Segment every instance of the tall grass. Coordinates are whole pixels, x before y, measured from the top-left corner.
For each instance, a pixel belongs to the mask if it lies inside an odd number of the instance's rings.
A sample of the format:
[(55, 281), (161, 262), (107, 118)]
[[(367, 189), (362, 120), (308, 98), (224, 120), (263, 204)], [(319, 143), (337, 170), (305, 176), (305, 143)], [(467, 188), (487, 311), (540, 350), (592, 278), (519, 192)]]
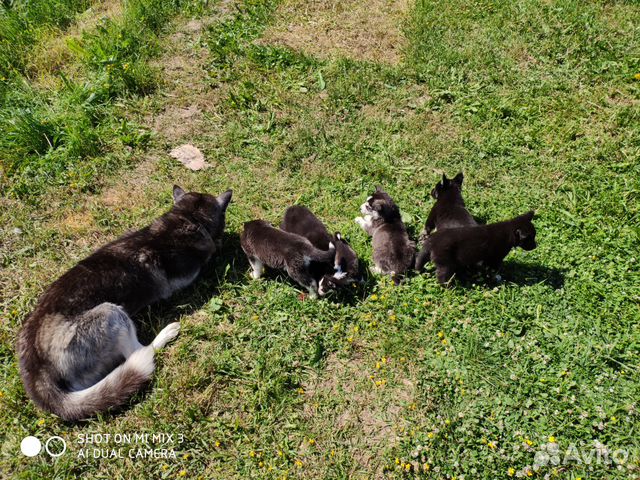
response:
[[(197, 3), (189, 0), (128, 0), (121, 17), (103, 20), (94, 30), (83, 32), (80, 39), (67, 41), (82, 74), (71, 80), (61, 73), (60, 87), (48, 90), (38, 89), (31, 84), (24, 70), (23, 56), (18, 52), (12, 55), (5, 54), (4, 100), (0, 106), (0, 155), (3, 173), (0, 189), (5, 194), (34, 200), (52, 185), (67, 185), (73, 188), (91, 188), (100, 170), (100, 164), (111, 158), (108, 154), (113, 146), (121, 145), (138, 146), (149, 136), (122, 118), (115, 107), (116, 99), (128, 98), (147, 95), (155, 89), (159, 82), (157, 72), (148, 64), (148, 60), (159, 52), (158, 38), (171, 16)], [(14, 22), (17, 30), (29, 25), (17, 11), (5, 17), (6, 22)], [(20, 35), (25, 46), (38, 40), (34, 28)], [(64, 24), (60, 18), (58, 25)]]

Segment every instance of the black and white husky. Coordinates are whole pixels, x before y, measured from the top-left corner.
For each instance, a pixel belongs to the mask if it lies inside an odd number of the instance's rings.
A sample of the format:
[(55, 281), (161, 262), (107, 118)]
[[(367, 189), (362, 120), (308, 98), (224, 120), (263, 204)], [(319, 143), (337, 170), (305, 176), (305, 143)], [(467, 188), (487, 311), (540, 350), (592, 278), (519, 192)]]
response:
[(415, 254), (415, 243), (410, 240), (405, 226), (401, 219), (399, 208), (388, 194), (378, 186), (374, 193), (361, 206), (362, 217), (358, 217), (354, 220), (372, 237), (374, 273), (390, 275), (395, 284), (399, 283), (400, 277), (413, 267)]
[(318, 270), (333, 265), (335, 256), (335, 247), (333, 243), (329, 242), (326, 250), (317, 249), (306, 237), (275, 228), (269, 223), (263, 220), (255, 220), (244, 223), (244, 229), (241, 235), (241, 245), (252, 267), (252, 277), (256, 279), (260, 278), (266, 266), (276, 269), (285, 270), (290, 277), (308, 290), (310, 297), (314, 298), (319, 294), (317, 275)]
[(179, 187), (173, 186), (174, 205), (171, 210), (143, 229), (128, 233), (101, 248), (80, 262), (57, 280), (44, 292), (34, 310), (26, 319), (18, 335), (17, 348), (22, 379), (27, 393), (40, 409), (54, 413), (66, 420), (79, 420), (122, 404), (149, 380), (154, 369), (154, 352), (176, 337), (179, 331), (179, 322), (171, 323), (158, 334), (150, 345), (144, 346), (139, 343), (131, 316), (147, 305), (170, 296), (174, 292), (192, 283), (204, 265), (219, 248), (225, 224), (225, 212), (232, 196), (230, 190), (217, 197), (200, 193), (186, 193)]
[(362, 281), (357, 255), (338, 231), (333, 237), (324, 225), (306, 206), (292, 206), (287, 209), (280, 226), (282, 230), (305, 237), (317, 248), (323, 250), (328, 250), (331, 243), (335, 245), (335, 256), (333, 265), (328, 268), (318, 272), (318, 291), (320, 295), (324, 295), (330, 290), (357, 282)]

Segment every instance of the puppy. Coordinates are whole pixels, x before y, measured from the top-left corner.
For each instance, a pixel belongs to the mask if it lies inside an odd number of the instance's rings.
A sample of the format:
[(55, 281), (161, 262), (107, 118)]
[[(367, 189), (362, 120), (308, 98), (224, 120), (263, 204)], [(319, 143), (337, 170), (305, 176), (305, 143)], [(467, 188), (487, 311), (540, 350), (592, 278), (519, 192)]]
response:
[(168, 324), (147, 347), (140, 344), (131, 317), (145, 307), (192, 283), (203, 267), (218, 250), (225, 225), (225, 212), (232, 196), (231, 189), (217, 197), (203, 193), (187, 192), (174, 185), (174, 207), (142, 230), (127, 233), (88, 256), (50, 285), (40, 298), (35, 308), (25, 321), (18, 335), (17, 348), (21, 376), (27, 393), (38, 407), (70, 421), (82, 419), (122, 404), (149, 380), (154, 369), (154, 353), (178, 335), (179, 322)]
[(328, 250), (321, 250), (315, 247), (304, 237), (275, 228), (265, 220), (254, 220), (244, 224), (244, 229), (241, 235), (241, 245), (252, 267), (252, 276), (255, 280), (261, 277), (265, 265), (273, 268), (285, 270), (291, 278), (309, 291), (310, 297), (315, 298), (318, 294), (318, 285), (316, 268), (327, 268), (317, 264), (333, 265), (335, 255), (335, 247), (332, 242), (328, 242)]
[(492, 224), (440, 230), (428, 237), (425, 243), (425, 250), (436, 267), (437, 280), (441, 285), (449, 282), (454, 274), (466, 268), (475, 268), (481, 266), (498, 269), (511, 249), (519, 246), (525, 250), (533, 250), (537, 246), (535, 241), (536, 231), (532, 221), (535, 212), (531, 211), (510, 220)]
[(320, 295), (326, 294), (328, 290), (347, 285), (362, 280), (357, 256), (355, 252), (338, 232), (332, 237), (322, 222), (307, 208), (303, 206), (292, 206), (287, 209), (280, 226), (282, 230), (305, 237), (317, 248), (321, 250), (328, 250), (330, 244), (335, 244), (335, 255), (333, 270), (320, 271), (320, 277), (316, 278)]
[(423, 247), (417, 256), (416, 263), (416, 270), (421, 271), (428, 259), (428, 254), (424, 246), (427, 237), (435, 230), (473, 226), (479, 225), (466, 208), (461, 194), (463, 179), (463, 173), (459, 173), (452, 179), (448, 179), (444, 173), (441, 181), (437, 184), (431, 192), (431, 195), (436, 201), (429, 214), (423, 233)]
[(415, 243), (410, 240), (406, 229), (401, 219), (400, 211), (389, 195), (378, 186), (375, 191), (361, 207), (362, 217), (357, 217), (355, 220), (372, 238), (374, 268), (372, 270), (376, 273), (390, 275), (397, 285), (401, 277), (413, 266), (415, 254)]

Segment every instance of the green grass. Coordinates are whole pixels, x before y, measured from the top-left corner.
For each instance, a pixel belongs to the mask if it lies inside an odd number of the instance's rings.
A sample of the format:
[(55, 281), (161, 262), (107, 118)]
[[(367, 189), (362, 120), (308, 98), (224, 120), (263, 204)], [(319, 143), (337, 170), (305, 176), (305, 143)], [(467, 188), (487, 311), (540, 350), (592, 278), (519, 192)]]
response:
[[(590, 455), (595, 441), (630, 454), (624, 465), (570, 463), (531, 471), (531, 478), (632, 479), (640, 475), (639, 436), (640, 273), (638, 268), (640, 167), (640, 80), (638, 5), (632, 2), (464, 2), (416, 1), (403, 27), (409, 40), (404, 63), (396, 67), (347, 59), (323, 60), (256, 41), (273, 18), (277, 2), (248, 0), (212, 24), (203, 39), (209, 54), (209, 68), (199, 81), (210, 103), (198, 134), (188, 140), (202, 149), (214, 168), (190, 173), (161, 154), (148, 175), (128, 172), (110, 182), (116, 187), (130, 176), (141, 192), (128, 207), (106, 207), (99, 196), (72, 190), (67, 198), (45, 190), (42, 197), (56, 204), (38, 209), (16, 199), (0, 215), (6, 246), (0, 250), (3, 319), (0, 348), (2, 471), (23, 478), (178, 478), (183, 470), (186, 478), (489, 478), (528, 477), (537, 451), (554, 437), (563, 453), (573, 445), (584, 455)], [(131, 228), (141, 227), (170, 206), (172, 184), (214, 193), (234, 188), (223, 253), (195, 286), (138, 316), (145, 339), (167, 321), (179, 319), (183, 326), (179, 339), (158, 357), (158, 369), (151, 390), (137, 396), (126, 411), (70, 426), (38, 411), (23, 393), (13, 349), (16, 332), (46, 284), (97, 246)], [(276, 274), (251, 282), (237, 238), (243, 222), (258, 217), (277, 223), (286, 207), (296, 202), (310, 206), (332, 229), (343, 232), (366, 263), (371, 261), (370, 241), (353, 221), (362, 202), (379, 183), (396, 199), (415, 237), (433, 204), (428, 194), (441, 172), (465, 172), (464, 196), (472, 213), (493, 222), (535, 209), (539, 248), (531, 252), (515, 251), (507, 259), (501, 284), (482, 281), (445, 290), (437, 285), (432, 270), (396, 288), (379, 277), (339, 300), (301, 301), (297, 287)], [(79, 460), (78, 433), (97, 433), (165, 432), (185, 435), (175, 460)], [(71, 453), (53, 461), (47, 458), (27, 459), (16, 453), (20, 439), (29, 433), (41, 437), (60, 435), (69, 440)], [(87, 67), (106, 74), (99, 53), (121, 54), (96, 42), (85, 48)], [(65, 221), (85, 208), (90, 214), (86, 231), (68, 230)], [(171, 146), (160, 138), (151, 140), (152, 154)], [(149, 92), (154, 108), (163, 108), (164, 96)], [(162, 52), (162, 36), (151, 46)]]
[[(75, 70), (72, 77), (63, 67), (57, 74), (58, 80), (52, 88), (38, 85), (16, 58), (7, 59), (12, 71), (1, 73), (5, 90), (0, 102), (0, 147), (1, 169), (0, 187), (6, 195), (38, 202), (42, 194), (54, 187), (88, 192), (96, 190), (101, 180), (100, 172), (127, 164), (130, 149), (146, 145), (150, 134), (127, 119), (127, 114), (122, 107), (123, 103), (133, 104), (154, 91), (161, 82), (157, 70), (148, 61), (162, 51), (157, 41), (167, 21), (180, 12), (197, 10), (199, 2), (176, 0), (129, 0), (124, 4), (122, 16), (102, 19), (95, 28), (83, 32), (80, 38), (68, 38), (67, 43)], [(26, 20), (19, 30), (24, 42), (35, 44), (40, 34), (38, 29)], [(2, 44), (7, 46), (7, 54), (23, 55), (9, 47), (16, 39), (6, 38)], [(62, 10), (57, 23), (70, 22), (68, 10)], [(37, 17), (42, 23), (49, 24), (53, 20)], [(11, 15), (6, 15), (6, 21), (13, 21)]]

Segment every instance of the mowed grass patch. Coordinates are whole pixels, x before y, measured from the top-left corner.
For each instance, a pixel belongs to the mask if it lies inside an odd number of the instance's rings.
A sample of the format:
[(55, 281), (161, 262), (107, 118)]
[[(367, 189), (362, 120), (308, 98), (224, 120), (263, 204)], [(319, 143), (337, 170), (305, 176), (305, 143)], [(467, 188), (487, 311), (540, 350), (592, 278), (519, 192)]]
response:
[[(278, 5), (274, 2), (243, 2), (235, 14), (211, 26), (206, 39), (210, 54), (209, 81), (217, 101), (203, 116), (200, 133), (193, 138), (214, 168), (194, 174), (161, 155), (150, 171), (130, 172), (150, 195), (117, 210), (92, 197), (93, 233), (109, 238), (146, 223), (171, 205), (170, 185), (217, 193), (234, 187), (224, 252), (193, 287), (137, 317), (147, 337), (169, 320), (182, 320), (181, 337), (158, 357), (159, 368), (151, 389), (135, 398), (127, 410), (76, 426), (64, 426), (25, 402), (11, 347), (19, 324), (45, 283), (90, 250), (83, 234), (28, 225), (29, 215), (19, 216), (26, 234), (9, 253), (26, 271), (31, 263), (46, 265), (24, 290), (9, 298), (10, 326), (5, 333), (6, 423), (11, 426), (4, 444), (15, 447), (24, 434), (76, 436), (88, 432), (172, 432), (186, 435), (176, 461), (104, 461), (66, 457), (57, 461), (7, 458), (9, 470), (45, 475), (99, 474), (112, 477), (331, 478), (635, 478), (638, 474), (638, 302), (640, 295), (635, 248), (638, 238), (637, 89), (631, 45), (637, 34), (637, 7), (623, 2), (577, 8), (573, 2), (501, 4), (424, 2), (415, 3), (406, 32), (410, 43), (404, 65), (393, 67), (348, 59), (323, 60), (257, 41)], [(278, 223), (287, 205), (308, 204), (332, 229), (343, 232), (366, 263), (371, 260), (370, 241), (352, 220), (374, 186), (381, 183), (398, 202), (415, 239), (433, 203), (428, 194), (442, 172), (465, 172), (464, 196), (472, 213), (493, 222), (536, 208), (539, 249), (513, 252), (506, 263), (502, 282), (481, 278), (443, 290), (430, 271), (397, 287), (375, 277), (349, 295), (317, 301), (300, 300), (300, 289), (275, 273), (253, 283), (237, 237), (244, 221), (260, 217)], [(533, 470), (536, 453), (552, 443), (564, 454), (573, 444), (582, 456), (621, 449), (629, 453), (623, 464), (570, 461)], [(597, 66), (617, 61), (608, 74)], [(589, 25), (592, 36), (583, 34), (578, 25)], [(19, 225), (7, 216), (2, 225)]]

